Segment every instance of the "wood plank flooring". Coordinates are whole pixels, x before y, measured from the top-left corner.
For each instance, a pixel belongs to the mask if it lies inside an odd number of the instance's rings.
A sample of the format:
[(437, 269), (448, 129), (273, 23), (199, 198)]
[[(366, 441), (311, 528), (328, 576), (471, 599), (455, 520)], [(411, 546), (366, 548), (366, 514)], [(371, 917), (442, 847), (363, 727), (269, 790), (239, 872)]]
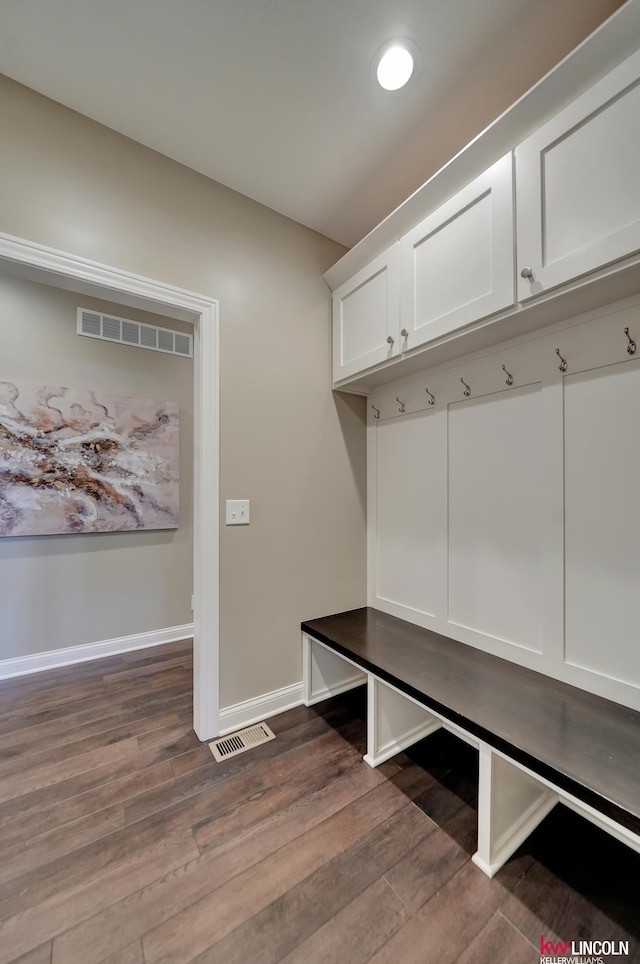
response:
[(268, 721), (278, 739), (218, 765), (191, 730), (191, 644), (179, 643), (0, 683), (0, 964), (298, 964), (385, 963), (533, 964), (539, 962), (541, 934), (545, 941), (628, 940), (629, 954), (614, 960), (640, 964), (640, 857), (571, 813), (558, 808), (492, 881), (469, 861), (475, 847), (477, 758), (475, 752), (449, 735), (438, 733), (374, 771), (363, 763), (365, 695), (358, 690), (311, 709), (299, 707)]

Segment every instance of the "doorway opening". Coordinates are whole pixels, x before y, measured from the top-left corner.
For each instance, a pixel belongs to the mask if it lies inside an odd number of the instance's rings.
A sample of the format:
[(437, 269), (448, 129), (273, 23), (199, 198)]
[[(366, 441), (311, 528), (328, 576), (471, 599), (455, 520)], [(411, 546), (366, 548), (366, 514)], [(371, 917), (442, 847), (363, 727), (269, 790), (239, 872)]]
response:
[(193, 726), (199, 740), (207, 741), (219, 735), (219, 305), (216, 300), (12, 236), (0, 233), (0, 268), (8, 274), (18, 277), (186, 322), (194, 327), (194, 474), (193, 511), (194, 539), (194, 645)]

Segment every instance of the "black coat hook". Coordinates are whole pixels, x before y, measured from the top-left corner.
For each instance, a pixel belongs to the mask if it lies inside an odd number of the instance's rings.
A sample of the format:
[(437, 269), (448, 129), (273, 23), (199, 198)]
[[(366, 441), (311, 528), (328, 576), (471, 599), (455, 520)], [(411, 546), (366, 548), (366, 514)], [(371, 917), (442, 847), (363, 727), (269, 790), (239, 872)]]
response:
[(372, 404), (371, 406), (374, 412), (374, 417), (376, 420), (380, 419), (380, 410), (378, 409)]
[(562, 372), (566, 371), (568, 366), (566, 361), (561, 355), (559, 349), (556, 349), (556, 353), (559, 358), (561, 363), (559, 366), (559, 370)]
[(435, 396), (427, 389), (429, 388), (425, 388), (425, 391), (429, 398), (428, 404), (431, 406), (435, 405)]
[(405, 405), (396, 395), (396, 401), (397, 401), (399, 405), (399, 409), (400, 413), (405, 413)]
[(504, 364), (502, 366), (503, 371), (507, 374), (506, 383), (509, 386), (513, 385), (514, 379), (513, 375), (508, 372)]
[(469, 386), (465, 383), (463, 378), (461, 377), (460, 379), (461, 383), (465, 386), (464, 389), (464, 393), (463, 393), (465, 397), (469, 397), (471, 393), (471, 390)]
[(627, 326), (624, 330), (625, 335), (626, 335), (628, 340), (627, 351), (629, 355), (635, 354), (636, 350), (636, 343), (631, 337), (629, 333), (629, 329)]

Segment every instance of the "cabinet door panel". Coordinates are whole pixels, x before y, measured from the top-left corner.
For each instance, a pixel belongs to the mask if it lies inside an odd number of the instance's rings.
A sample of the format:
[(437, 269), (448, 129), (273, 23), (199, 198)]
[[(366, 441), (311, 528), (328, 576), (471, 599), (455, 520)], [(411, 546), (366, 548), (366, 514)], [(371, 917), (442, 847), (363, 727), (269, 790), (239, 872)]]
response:
[(545, 516), (541, 475), (544, 462), (540, 385), (449, 405), (449, 623), (537, 652), (542, 652), (542, 592)]
[(426, 219), (401, 240), (401, 322), (409, 333), (402, 345), (405, 351), (514, 304), (513, 261), (512, 155), (508, 154)]
[(519, 299), (525, 299), (640, 250), (640, 177), (638, 173), (638, 155), (640, 145), (640, 55), (636, 54), (548, 122), (516, 149), (516, 165), (519, 268), (530, 267), (533, 271), (533, 280), (519, 278)]
[[(419, 321), (413, 326), (416, 332), (426, 326), (432, 326), (443, 318), (459, 309), (460, 305), (467, 305), (485, 298), (491, 291), (491, 250), (488, 244), (478, 244), (478, 238), (489, 238), (491, 231), (491, 195), (486, 191), (456, 216), (438, 227), (414, 247), (415, 289), (415, 303), (419, 308)], [(452, 286), (452, 274), (456, 274), (456, 284)], [(464, 270), (458, 269), (456, 265), (465, 265)]]
[(640, 360), (565, 378), (565, 661), (599, 674), (640, 686), (640, 647), (638, 643), (638, 596), (640, 573), (640, 514), (637, 510), (638, 481), (640, 477), (640, 448), (638, 430), (638, 414), (640, 410)]
[(333, 378), (334, 382), (358, 373), (391, 357), (398, 352), (398, 316), (399, 312), (398, 269), (398, 242), (382, 255), (375, 259), (333, 293)]
[(433, 617), (442, 606), (446, 527), (446, 419), (443, 413), (422, 412), (380, 422), (376, 429), (376, 485), (377, 491), (376, 524), (375, 595), (381, 600)]

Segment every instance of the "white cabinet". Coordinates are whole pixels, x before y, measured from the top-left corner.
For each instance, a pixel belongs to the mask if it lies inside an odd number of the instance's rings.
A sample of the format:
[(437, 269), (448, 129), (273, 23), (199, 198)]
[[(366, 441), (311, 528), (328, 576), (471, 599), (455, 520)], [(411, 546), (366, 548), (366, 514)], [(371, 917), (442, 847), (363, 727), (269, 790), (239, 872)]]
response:
[(518, 264), (518, 299), (522, 301), (634, 253), (640, 248), (640, 52), (633, 55), (542, 126), (516, 149), (516, 176)]
[[(533, 299), (563, 286), (566, 294), (599, 277), (605, 284), (613, 273), (632, 268), (626, 279), (637, 291), (640, 239), (640, 54), (638, 50), (549, 118), (550, 99), (546, 101), (547, 119), (531, 134), (532, 124), (520, 133), (521, 143), (515, 149), (515, 190), (513, 149), (442, 203), (432, 206), (430, 214), (414, 227), (397, 232), (401, 239), (339, 286), (333, 295), (334, 353), (334, 382), (355, 384), (360, 374), (368, 372), (359, 384), (365, 388), (392, 377), (389, 365), (384, 376), (371, 381), (372, 369), (389, 360), (402, 358), (427, 345), (437, 351), (452, 334), (463, 344), (467, 335), (492, 322), (489, 344), (504, 321), (527, 311), (520, 330), (544, 326), (553, 319), (553, 298)], [(420, 364), (415, 357), (403, 367), (413, 374)], [(389, 235), (393, 214), (377, 228)], [(423, 363), (428, 367), (435, 355), (429, 349)], [(490, 127), (479, 140), (492, 137)], [(446, 182), (448, 165), (440, 173)], [(512, 112), (527, 111), (515, 104)]]
[(514, 304), (514, 248), (512, 156), (510, 152), (434, 212), (409, 233), (333, 292), (333, 379), (339, 382), (404, 352), (508, 307)]
[(405, 333), (401, 348), (405, 351), (444, 335), (514, 304), (514, 250), (512, 156), (511, 151), (424, 220), (401, 239), (401, 325)]
[(393, 357), (399, 350), (399, 243), (397, 242), (334, 291), (332, 300), (333, 336), (333, 377), (334, 383)]

